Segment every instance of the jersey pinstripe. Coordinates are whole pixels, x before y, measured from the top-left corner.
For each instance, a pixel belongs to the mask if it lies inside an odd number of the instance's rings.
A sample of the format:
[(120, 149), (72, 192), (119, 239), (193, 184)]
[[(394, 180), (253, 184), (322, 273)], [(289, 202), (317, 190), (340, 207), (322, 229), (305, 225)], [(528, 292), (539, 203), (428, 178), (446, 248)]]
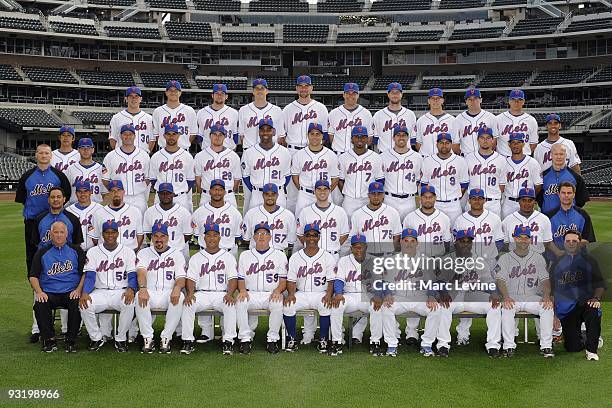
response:
[(554, 144), (562, 144), (565, 148), (567, 157), (566, 162), (569, 167), (581, 164), (581, 160), (577, 152), (574, 141), (561, 137), (556, 141), (551, 143), (546, 139), (541, 142), (537, 145), (533, 156), (540, 165), (542, 172), (543, 172), (552, 166), (552, 162), (551, 149)]
[(153, 113), (152, 117), (153, 125), (153, 136), (157, 141), (160, 148), (164, 148), (167, 145), (164, 137), (164, 127), (169, 124), (174, 124), (178, 126), (180, 135), (178, 143), (181, 148), (188, 150), (191, 144), (190, 139), (190, 135), (196, 135), (198, 130), (197, 125), (197, 116), (193, 108), (182, 103), (175, 108), (171, 108), (166, 104), (156, 108)]
[(263, 108), (257, 108), (253, 102), (241, 107), (239, 111), (239, 125), (238, 129), (239, 133), (243, 138), (243, 147), (247, 149), (256, 145), (259, 143), (259, 137), (258, 135), (259, 129), (258, 125), (260, 120), (266, 118), (272, 119), (275, 129), (275, 136), (274, 140), (276, 141), (278, 137), (284, 136), (286, 132), (284, 126), (285, 122), (283, 113), (280, 107), (268, 102)]
[(186, 193), (190, 190), (188, 182), (194, 181), (195, 177), (194, 170), (194, 159), (188, 151), (181, 149), (173, 153), (163, 149), (155, 153), (151, 158), (149, 169), (149, 180), (156, 180), (157, 185), (164, 183), (172, 183), (175, 194), (181, 194)]
[(477, 139), (479, 129), (484, 128), (492, 129), (494, 138), (498, 137), (497, 120), (495, 115), (485, 110), (481, 110), (477, 115), (473, 116), (464, 111), (455, 118), (455, 131), (460, 142), (461, 153), (465, 156), (471, 153), (478, 151), (479, 147)]
[(267, 150), (258, 145), (253, 146), (253, 148), (248, 149), (243, 153), (241, 164), (243, 177), (250, 177), (250, 181), (253, 186), (259, 188), (266, 184), (271, 183), (275, 184), (281, 188), (284, 186), (286, 179), (291, 173), (291, 155), (286, 147), (276, 144), (273, 147)]
[(328, 112), (326, 106), (319, 102), (313, 100), (305, 106), (296, 100), (283, 108), (283, 113), (285, 121), (286, 138), (285, 140), (288, 145), (303, 147), (308, 146), (308, 127), (310, 123), (319, 123), (323, 128), (323, 132), (327, 132), (328, 118)]
[(309, 206), (302, 209), (296, 220), (297, 228), (296, 232), (298, 236), (303, 236), (303, 230), (305, 225), (310, 224), (314, 224), (318, 226), (320, 231), (320, 235), (319, 246), (323, 249), (329, 252), (335, 252), (339, 251), (341, 246), (339, 239), (341, 236), (349, 234), (348, 216), (343, 208), (332, 203), (325, 209), (319, 207), (314, 203)]
[(68, 153), (63, 153), (58, 149), (52, 151), (51, 165), (61, 172), (65, 172), (68, 168), (70, 166), (80, 160), (80, 155), (78, 150), (74, 149)]
[(93, 229), (92, 221), (94, 213), (103, 207), (100, 203), (92, 202), (89, 206), (85, 207), (81, 207), (78, 203), (75, 203), (66, 208), (66, 211), (70, 212), (79, 218), (80, 223), (83, 237), (85, 241), (81, 244), (82, 250), (87, 250), (94, 246), (92, 239), (90, 234)]
[(132, 124), (136, 130), (134, 145), (148, 153), (150, 153), (148, 142), (155, 140), (153, 133), (153, 119), (151, 115), (141, 110), (138, 114), (130, 114), (127, 110), (123, 110), (115, 114), (111, 119), (109, 131), (109, 139), (112, 139), (116, 141), (116, 148), (121, 147), (122, 145), (121, 136), (121, 126), (128, 124)]
[(409, 130), (409, 142), (414, 136), (414, 128), (416, 124), (416, 117), (413, 111), (402, 106), (399, 111), (391, 111), (388, 106), (376, 112), (373, 117), (373, 124), (372, 135), (378, 139), (378, 150), (382, 153), (393, 148), (393, 128), (398, 125), (407, 127)]
[(436, 191), (437, 200), (442, 201), (448, 201), (457, 199), (462, 197), (461, 184), (469, 183), (469, 179), (467, 165), (464, 158), (453, 153), (446, 159), (442, 159), (436, 154), (425, 157), (423, 161), (421, 183), (433, 186)]
[(269, 223), (272, 238), (270, 244), (274, 248), (280, 250), (285, 250), (289, 244), (294, 244), (296, 240), (296, 224), (295, 217), (292, 212), (285, 208), (278, 206), (276, 210), (270, 213), (263, 205), (253, 208), (248, 211), (244, 217), (242, 225), (242, 236), (244, 240), (250, 241), (250, 248), (255, 248), (255, 243), (253, 240), (254, 227), (262, 222)]
[(382, 152), (380, 157), (382, 162), (385, 181), (384, 186), (386, 192), (399, 195), (410, 194), (416, 194), (417, 190), (417, 183), (421, 181), (421, 176), (423, 159), (421, 155), (415, 151), (410, 149), (405, 153), (401, 154), (392, 149)]
[(102, 174), (102, 180), (121, 180), (124, 188), (126, 195), (141, 195), (148, 191), (148, 178), (150, 158), (146, 152), (140, 149), (136, 149), (130, 154), (125, 153), (120, 147), (106, 154), (103, 163), (104, 168)]
[(505, 171), (506, 161), (504, 157), (495, 152), (486, 157), (477, 151), (465, 156), (465, 160), (468, 164), (469, 184), (469, 189), (482, 189), (485, 193), (485, 198), (494, 199), (501, 199), (501, 191), (499, 187), (506, 184), (506, 173)]
[(100, 204), (103, 200), (102, 195), (108, 192), (102, 182), (103, 166), (95, 161), (91, 166), (86, 167), (77, 162), (68, 167), (65, 173), (72, 187), (72, 192), (69, 204), (75, 203), (77, 200), (74, 187), (76, 182), (87, 181), (92, 185), (92, 191), (91, 200)]
[(260, 253), (254, 249), (243, 251), (240, 255), (238, 265), (238, 278), (245, 280), (246, 289), (250, 291), (265, 292), (272, 292), (278, 285), (279, 280), (287, 277), (288, 263), (287, 258), (285, 254), (279, 250), (269, 248), (266, 252)]
[(505, 172), (506, 186), (504, 192), (504, 196), (517, 198), (521, 188), (529, 188), (534, 189), (536, 185), (542, 185), (543, 181), (541, 175), (541, 170), (539, 165), (533, 157), (525, 156), (521, 161), (517, 163), (510, 157), (506, 157)]
[(537, 296), (541, 295), (539, 285), (550, 277), (546, 268), (546, 263), (544, 257), (540, 254), (530, 250), (526, 256), (519, 256), (514, 252), (510, 252), (502, 255), (498, 261), (496, 268), (496, 277), (505, 282), (509, 295), (514, 296), (515, 300)]
[(511, 151), (508, 143), (510, 133), (517, 132), (524, 133), (526, 136), (525, 145), (523, 149), (524, 154), (531, 156), (531, 151), (530, 144), (534, 144), (538, 143), (538, 125), (536, 119), (532, 116), (526, 113), (516, 116), (512, 115), (509, 111), (506, 111), (496, 116), (497, 122), (497, 132), (498, 136), (497, 145), (497, 152), (504, 156), (511, 156)]
[(455, 117), (447, 113), (445, 113), (438, 118), (429, 112), (428, 112), (416, 120), (415, 136), (416, 140), (421, 146), (419, 152), (423, 156), (428, 156), (436, 154), (438, 150), (436, 144), (438, 133), (451, 133), (453, 145), (461, 143), (454, 129), (454, 123)]
[(92, 219), (92, 224), (93, 228), (91, 231), (90, 236), (95, 239), (100, 243), (103, 241), (102, 236), (102, 227), (103, 223), (109, 220), (115, 220), (119, 228), (119, 233), (118, 242), (134, 250), (138, 247), (137, 237), (143, 235), (142, 222), (142, 215), (140, 211), (136, 206), (125, 204), (116, 210), (106, 206), (96, 211)]
[(190, 258), (187, 273), (187, 278), (195, 283), (196, 290), (224, 292), (227, 291), (227, 284), (232, 279), (237, 279), (237, 264), (236, 260), (232, 254), (224, 250), (220, 250), (215, 253), (210, 253), (205, 250), (200, 250)]
[(339, 160), (339, 178), (344, 181), (342, 193), (346, 196), (354, 198), (365, 198), (368, 194), (368, 187), (371, 182), (384, 178), (382, 162), (379, 154), (368, 149), (365, 153), (358, 155), (352, 149), (340, 155)]
[(143, 234), (152, 234), (152, 226), (159, 223), (165, 224), (168, 228), (168, 234), (169, 238), (168, 245), (171, 247), (181, 249), (186, 245), (185, 236), (192, 235), (191, 220), (191, 215), (188, 210), (176, 202), (170, 209), (165, 210), (158, 204), (153, 205), (146, 210), (143, 219)]
[(453, 230), (457, 231), (462, 230), (469, 230), (473, 232), (474, 236), (474, 240), (473, 249), (475, 253), (480, 256), (485, 256), (489, 259), (497, 258), (498, 252), (496, 242), (504, 239), (501, 218), (496, 214), (484, 209), (480, 216), (472, 216), (469, 211), (465, 212), (456, 219)]
[(198, 134), (202, 139), (202, 148), (210, 146), (210, 128), (214, 125), (222, 125), (227, 131), (227, 135), (223, 143), (226, 148), (235, 150), (236, 146), (233, 135), (238, 134), (238, 111), (226, 105), (218, 110), (213, 109), (211, 105), (209, 105), (198, 111), (196, 117), (198, 128)]
[(242, 174), (239, 156), (234, 151), (227, 148), (218, 153), (214, 152), (209, 146), (195, 155), (194, 161), (195, 175), (201, 177), (200, 186), (204, 192), (209, 190), (211, 181), (215, 179), (222, 179), (225, 183), (225, 189), (228, 192), (233, 190), (234, 181), (242, 179)]
[(174, 288), (176, 280), (182, 278), (186, 278), (186, 270), (185, 259), (180, 249), (168, 247), (166, 251), (159, 253), (155, 248), (151, 246), (138, 251), (136, 265), (137, 270), (146, 270), (146, 285), (149, 290), (158, 291), (170, 290)]
[(341, 153), (352, 150), (351, 138), (351, 134), (353, 127), (358, 126), (366, 127), (370, 136), (372, 135), (372, 116), (370, 111), (359, 104), (354, 110), (348, 110), (342, 105), (332, 110), (329, 115), (327, 127), (329, 135), (333, 135), (333, 139), (331, 148), (334, 152)]
[(109, 251), (102, 245), (95, 246), (87, 251), (87, 262), (84, 268), (84, 272), (95, 272), (95, 289), (124, 289), (128, 287), (128, 274), (136, 271), (136, 256), (133, 249), (121, 244), (119, 244), (114, 250)]
[(296, 287), (298, 291), (307, 292), (325, 292), (327, 288), (327, 281), (333, 280), (335, 276), (335, 260), (333, 256), (323, 249), (319, 249), (316, 254), (309, 257), (303, 249), (293, 254), (289, 259), (288, 266), (287, 281), (296, 283)]
[(378, 209), (374, 210), (365, 205), (351, 215), (351, 236), (356, 234), (365, 235), (367, 243), (392, 243), (395, 236), (401, 235), (402, 227), (400, 217), (398, 211), (391, 207), (383, 203)]
[(343, 282), (344, 282), (344, 293), (362, 293), (362, 282), (363, 278), (361, 268), (361, 264), (355, 258), (353, 254), (348, 255), (340, 258), (337, 265), (335, 278)]
[(331, 178), (339, 178), (338, 157), (334, 152), (324, 147), (318, 152), (314, 152), (307, 147), (293, 154), (291, 169), (291, 174), (299, 176), (300, 187), (314, 190), (315, 183), (319, 180), (327, 180), (331, 183)]
[(514, 245), (514, 239), (512, 236), (514, 229), (518, 226), (529, 226), (531, 230), (531, 237), (532, 249), (540, 253), (544, 253), (544, 244), (552, 241), (552, 230), (551, 223), (548, 217), (542, 213), (536, 210), (527, 217), (523, 216), (519, 211), (517, 211), (507, 216), (502, 222), (502, 227), (504, 234), (504, 241), (511, 244), (509, 248), (513, 249)]
[(194, 235), (198, 238), (198, 244), (202, 247), (206, 247), (205, 238), (205, 225), (215, 224), (219, 225), (221, 240), (219, 245), (222, 249), (231, 250), (236, 246), (235, 240), (241, 236), (242, 216), (238, 210), (229, 203), (225, 203), (222, 207), (216, 208), (210, 205), (210, 203), (206, 203), (198, 208), (193, 214), (192, 218), (192, 226)]

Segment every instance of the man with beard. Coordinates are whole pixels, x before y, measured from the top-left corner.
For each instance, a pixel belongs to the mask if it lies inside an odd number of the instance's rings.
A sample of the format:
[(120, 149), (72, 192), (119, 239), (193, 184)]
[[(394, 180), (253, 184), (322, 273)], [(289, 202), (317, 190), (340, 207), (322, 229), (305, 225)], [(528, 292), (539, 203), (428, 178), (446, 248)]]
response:
[(376, 112), (373, 117), (373, 145), (378, 147), (378, 150), (381, 154), (394, 148), (395, 127), (401, 127), (408, 130), (407, 135), (409, 141), (411, 136), (408, 132), (412, 132), (416, 124), (416, 117), (413, 111), (402, 106), (403, 89), (401, 84), (397, 82), (391, 82), (387, 88), (388, 106)]

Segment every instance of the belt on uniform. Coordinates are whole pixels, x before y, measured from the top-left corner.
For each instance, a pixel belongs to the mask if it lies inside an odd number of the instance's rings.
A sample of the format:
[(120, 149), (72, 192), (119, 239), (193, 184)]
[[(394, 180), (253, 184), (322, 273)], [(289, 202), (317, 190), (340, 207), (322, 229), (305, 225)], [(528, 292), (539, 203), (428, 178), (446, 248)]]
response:
[[(234, 191), (230, 189), (231, 190), (226, 190), (226, 194), (231, 193)], [(203, 193), (208, 194), (210, 190), (202, 190)]]
[(386, 192), (385, 191), (385, 195), (388, 195), (395, 198), (404, 198), (413, 197), (417, 194), (405, 194), (403, 195)]
[(460, 198), (456, 198), (452, 200), (436, 200), (436, 202), (444, 203), (448, 203), (453, 202), (460, 200)]
[[(232, 252), (230, 251), (233, 249), (223, 248), (220, 247), (221, 250), (224, 250), (228, 252)], [(201, 250), (205, 250), (207, 248), (205, 247), (200, 245), (199, 247)]]
[(303, 191), (308, 192), (306, 193), (314, 194), (314, 190), (306, 188), (300, 187), (300, 190)]
[(301, 150), (305, 148), (305, 146), (300, 147), (300, 146), (291, 145), (287, 145), (288, 148), (291, 148), (297, 150)]
[(511, 201), (518, 202), (519, 200), (519, 198), (511, 197), (505, 197)]
[(339, 253), (339, 251), (328, 251), (330, 254), (335, 255)]
[[(257, 191), (263, 192), (263, 187), (257, 187), (253, 186), (253, 189)], [(280, 193), (281, 189), (283, 191), (285, 191), (285, 187), (283, 186), (278, 186), (277, 184), (277, 186), (279, 190)]]

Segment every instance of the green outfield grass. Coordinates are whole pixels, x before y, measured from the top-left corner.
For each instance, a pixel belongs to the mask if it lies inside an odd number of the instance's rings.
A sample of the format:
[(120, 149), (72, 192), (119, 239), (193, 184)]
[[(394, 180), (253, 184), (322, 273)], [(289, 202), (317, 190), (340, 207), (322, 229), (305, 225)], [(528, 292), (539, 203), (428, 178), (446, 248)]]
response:
[[(556, 358), (546, 360), (539, 356), (537, 345), (519, 345), (516, 358), (491, 360), (484, 353), (484, 320), (474, 320), (470, 347), (452, 348), (450, 359), (422, 358), (414, 349), (400, 348), (399, 357), (371, 357), (363, 345), (336, 358), (320, 355), (312, 348), (306, 346), (294, 354), (269, 355), (264, 349), (265, 334), (259, 331), (252, 356), (222, 356), (217, 344), (200, 345), (191, 356), (179, 355), (176, 345), (171, 355), (142, 355), (134, 345), (127, 354), (118, 354), (108, 345), (97, 353), (86, 352), (87, 338), (80, 338), (78, 354), (66, 355), (60, 342), (60, 353), (42, 354), (38, 344), (27, 344), (32, 317), (32, 294), (26, 279), (21, 206), (0, 201), (0, 263), (0, 296), (2, 303), (0, 310), (0, 390), (19, 388), (60, 389), (65, 407), (138, 407), (143, 406), (240, 407), (245, 406), (292, 407), (350, 406), (355, 407), (387, 406), (418, 407), (432, 406), (467, 407), (501, 406), (528, 407), (610, 406), (609, 378), (612, 374), (612, 331), (610, 321), (604, 313), (603, 336), (607, 343), (600, 352), (600, 362), (587, 362), (583, 352), (570, 354), (556, 346)], [(588, 203), (587, 209), (593, 215), (598, 241), (612, 242), (612, 203)], [(5, 403), (9, 406), (25, 405), (42, 406), (41, 402)], [(607, 303), (603, 309), (612, 310)], [(61, 403), (48, 403), (57, 407)]]

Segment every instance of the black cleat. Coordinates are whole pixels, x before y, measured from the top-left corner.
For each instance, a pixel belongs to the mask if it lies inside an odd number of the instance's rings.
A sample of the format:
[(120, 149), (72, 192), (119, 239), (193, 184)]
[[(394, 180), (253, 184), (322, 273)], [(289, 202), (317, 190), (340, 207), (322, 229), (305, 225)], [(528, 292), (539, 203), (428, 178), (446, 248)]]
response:
[(196, 340), (197, 343), (199, 344), (203, 344), (209, 342), (211, 340), (208, 336), (204, 335), (200, 335)]
[(294, 339), (292, 337), (288, 337), (287, 339), (285, 351), (288, 352), (294, 352), (298, 350), (298, 342)]
[(503, 356), (509, 358), (510, 358), (514, 357), (515, 353), (515, 349), (511, 348), (503, 350)]
[(104, 340), (99, 340), (97, 341), (90, 341), (88, 348), (89, 351), (97, 351), (105, 344)]
[(56, 336), (56, 339), (59, 340), (65, 340), (67, 335), (67, 332), (62, 332), (64, 331), (60, 332), (59, 336)]
[(552, 348), (545, 348), (540, 350), (540, 354), (545, 358), (551, 358), (556, 357)]
[(500, 357), (500, 353), (498, 349), (490, 348), (492, 349), (488, 349), (487, 352), (489, 358), (498, 358)]
[(183, 341), (183, 343), (182, 347), (180, 351), (181, 354), (186, 354), (188, 355), (195, 351), (195, 346), (193, 341)]
[(30, 337), (29, 338), (29, 343), (38, 343), (40, 339), (40, 333), (31, 333)]
[(224, 341), (222, 345), (222, 354), (225, 355), (232, 355), (233, 353), (233, 345), (232, 343), (228, 341)]
[(159, 353), (162, 354), (170, 354), (171, 352), (170, 340), (162, 337), (160, 342)]
[(247, 355), (251, 354), (252, 349), (252, 345), (250, 341), (245, 341), (247, 342), (241, 342), (239, 346), (239, 350), (241, 354)]
[(155, 348), (155, 344), (153, 339), (151, 338), (144, 338), (144, 343), (141, 349), (141, 353), (143, 353), (150, 354), (154, 352)]
[(327, 350), (327, 354), (330, 356), (338, 356), (336, 344), (336, 342), (332, 342), (328, 345)]
[(267, 351), (271, 354), (275, 354), (279, 353), (279, 348), (277, 342), (273, 342), (267, 342), (266, 351)]
[(410, 347), (418, 348), (419, 346), (419, 340), (413, 337), (407, 337), (405, 341), (405, 344)]
[(68, 353), (76, 353), (77, 351), (77, 347), (75, 343), (73, 342), (66, 342), (65, 345), (65, 352)]
[(437, 350), (437, 355), (440, 357), (448, 358), (449, 356), (449, 349), (446, 347), (439, 347)]
[(370, 353), (374, 356), (380, 356), (384, 354), (384, 353), (381, 347), (380, 343), (371, 343), (370, 346)]
[(46, 340), (43, 340), (42, 351), (47, 353), (51, 353), (57, 350), (57, 345), (55, 339), (50, 339)]
[(317, 350), (320, 352), (318, 353), (327, 353), (328, 345), (328, 341), (324, 339), (322, 339), (318, 342), (317, 346)]
[(115, 341), (115, 343), (114, 345), (117, 352), (122, 353), (128, 352), (128, 348), (127, 341)]
[(352, 338), (351, 341), (352, 345), (359, 345), (363, 342), (362, 341), (356, 338)]

